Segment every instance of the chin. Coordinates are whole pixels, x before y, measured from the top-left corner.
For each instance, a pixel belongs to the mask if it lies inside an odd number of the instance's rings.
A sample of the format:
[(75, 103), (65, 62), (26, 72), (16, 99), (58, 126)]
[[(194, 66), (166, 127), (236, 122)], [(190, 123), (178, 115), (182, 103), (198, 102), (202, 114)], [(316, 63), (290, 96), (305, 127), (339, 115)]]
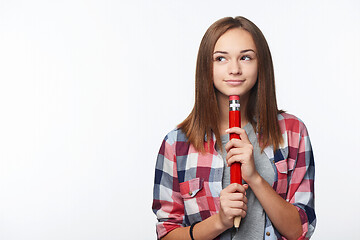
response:
[(228, 98), (231, 96), (236, 95), (240, 96), (239, 92), (228, 91), (220, 92), (221, 91), (216, 91), (216, 93), (217, 97)]
[(240, 91), (228, 91), (230, 92), (226, 92), (228, 93), (224, 95), (231, 96), (233, 95), (240, 96), (244, 94)]
[(245, 93), (249, 93), (250, 92), (245, 92), (238, 89), (224, 89), (221, 91), (215, 88), (216, 90), (216, 95), (217, 93), (218, 97), (223, 96), (221, 97), (225, 97), (229, 98), (228, 97), (233, 95), (240, 96), (240, 98), (245, 95), (248, 95)]

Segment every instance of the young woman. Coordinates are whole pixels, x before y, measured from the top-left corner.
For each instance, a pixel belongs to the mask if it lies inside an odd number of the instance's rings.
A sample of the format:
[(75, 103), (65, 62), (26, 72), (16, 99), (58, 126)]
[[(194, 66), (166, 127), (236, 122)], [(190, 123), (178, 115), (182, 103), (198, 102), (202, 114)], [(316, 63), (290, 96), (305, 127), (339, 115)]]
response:
[[(315, 228), (316, 220), (314, 208), (314, 163), (311, 145), (305, 125), (296, 117), (278, 110), (276, 99), (273, 66), (269, 48), (261, 31), (250, 21), (243, 17), (218, 19), (205, 33), (199, 48), (196, 72), (196, 91), (194, 108), (187, 118), (165, 137), (160, 149), (156, 164), (155, 175), (153, 210), (158, 219), (157, 232), (159, 239), (263, 239), (309, 239)], [(229, 95), (239, 95), (241, 108), (241, 128), (229, 128)], [(240, 162), (244, 184), (230, 184), (229, 167), (233, 162)], [(241, 216), (242, 220), (238, 231), (233, 227), (234, 217)], [(229, 139), (229, 133), (239, 134), (241, 139)]]

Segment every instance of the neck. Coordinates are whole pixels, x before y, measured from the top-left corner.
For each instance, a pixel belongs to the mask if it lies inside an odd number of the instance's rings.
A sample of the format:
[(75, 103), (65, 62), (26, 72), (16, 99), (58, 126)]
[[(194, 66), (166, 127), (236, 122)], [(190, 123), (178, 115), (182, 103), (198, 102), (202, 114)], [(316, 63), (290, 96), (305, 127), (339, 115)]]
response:
[[(229, 128), (229, 97), (219, 92), (217, 92), (217, 98), (220, 116), (219, 126), (220, 134), (221, 135), (227, 134), (224, 131)], [(243, 96), (245, 97), (240, 97), (240, 101), (241, 121), (241, 127), (245, 126), (248, 122), (248, 121), (245, 117), (246, 108), (247, 104), (248, 96)]]

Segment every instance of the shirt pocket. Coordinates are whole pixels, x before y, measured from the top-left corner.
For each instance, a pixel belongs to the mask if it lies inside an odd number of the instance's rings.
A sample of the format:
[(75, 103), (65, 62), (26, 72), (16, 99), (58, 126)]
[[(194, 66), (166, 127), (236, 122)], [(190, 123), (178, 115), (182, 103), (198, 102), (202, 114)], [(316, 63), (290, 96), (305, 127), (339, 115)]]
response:
[(186, 199), (190, 199), (196, 196), (199, 191), (202, 190), (204, 182), (205, 181), (201, 178), (195, 178), (188, 181), (180, 183), (180, 192), (183, 198)]
[(188, 181), (181, 183), (180, 184), (180, 192), (184, 202), (184, 211), (185, 213), (188, 217), (190, 222), (198, 221), (203, 220), (200, 217), (199, 213), (205, 211), (209, 211), (209, 207), (207, 204), (204, 187), (204, 179), (200, 178), (195, 178)]

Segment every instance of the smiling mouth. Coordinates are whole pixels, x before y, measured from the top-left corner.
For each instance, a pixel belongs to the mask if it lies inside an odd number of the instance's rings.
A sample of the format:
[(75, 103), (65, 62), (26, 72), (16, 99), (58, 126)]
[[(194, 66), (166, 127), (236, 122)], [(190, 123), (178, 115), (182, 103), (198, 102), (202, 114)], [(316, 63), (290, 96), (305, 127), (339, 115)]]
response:
[(243, 83), (244, 82), (246, 81), (244, 80), (225, 80), (226, 83), (232, 85), (239, 85)]
[(238, 83), (246, 81), (244, 80), (225, 80), (225, 82), (231, 82)]

